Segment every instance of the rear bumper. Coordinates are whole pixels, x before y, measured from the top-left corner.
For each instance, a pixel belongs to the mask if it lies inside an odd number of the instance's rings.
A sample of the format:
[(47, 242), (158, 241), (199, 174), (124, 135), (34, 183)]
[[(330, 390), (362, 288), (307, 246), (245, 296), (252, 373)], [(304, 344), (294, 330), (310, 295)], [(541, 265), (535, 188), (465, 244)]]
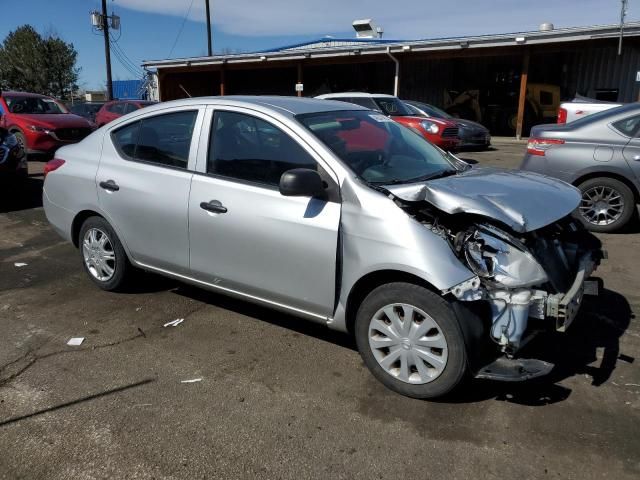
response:
[(43, 188), (42, 198), (45, 215), (52, 228), (63, 238), (68, 241), (72, 241), (71, 237), (72, 225), (74, 217), (74, 213), (64, 208), (57, 205), (50, 200), (48, 196), (45, 188)]

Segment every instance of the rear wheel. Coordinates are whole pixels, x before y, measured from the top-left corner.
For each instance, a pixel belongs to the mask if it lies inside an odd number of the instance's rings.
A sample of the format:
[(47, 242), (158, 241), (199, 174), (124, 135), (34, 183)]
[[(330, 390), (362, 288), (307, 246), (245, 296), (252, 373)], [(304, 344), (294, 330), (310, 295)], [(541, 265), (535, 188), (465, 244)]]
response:
[(598, 232), (613, 232), (625, 226), (632, 217), (635, 206), (634, 194), (628, 186), (619, 180), (604, 177), (588, 179), (578, 186), (582, 194), (581, 202), (577, 212), (579, 218), (588, 230)]
[(444, 395), (454, 389), (462, 380), (467, 368), (467, 358), (464, 340), (456, 317), (448, 302), (426, 288), (406, 283), (391, 283), (376, 288), (365, 299), (358, 310), (355, 327), (356, 342), (364, 362), (375, 377), (391, 390), (410, 397), (425, 399)]
[(121, 289), (124, 285), (131, 269), (126, 254), (122, 245), (114, 231), (107, 221), (101, 217), (95, 216), (87, 219), (80, 228), (79, 239), (80, 253), (84, 268), (93, 282), (103, 290), (112, 291)]

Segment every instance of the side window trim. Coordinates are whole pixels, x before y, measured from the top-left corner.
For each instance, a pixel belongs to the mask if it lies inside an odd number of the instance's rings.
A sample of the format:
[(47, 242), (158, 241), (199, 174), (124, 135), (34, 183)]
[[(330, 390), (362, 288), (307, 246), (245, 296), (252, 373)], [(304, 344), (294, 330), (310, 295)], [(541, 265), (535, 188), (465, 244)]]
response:
[(318, 167), (321, 175), (329, 185), (328, 191), (329, 195), (329, 201), (340, 203), (340, 191), (337, 176), (317, 152), (310, 146), (294, 131), (277, 119), (261, 112), (241, 107), (218, 105), (209, 105), (206, 110), (206, 116), (200, 136), (200, 149), (201, 153), (198, 158), (197, 168), (194, 173), (229, 182), (243, 184), (278, 192), (278, 186), (244, 179), (231, 177), (207, 172), (207, 167), (211, 136), (214, 132), (214, 124), (215, 114), (223, 112), (241, 114), (249, 116), (263, 121), (278, 129), (288, 136), (314, 160)]
[[(116, 125), (108, 131), (108, 135), (114, 148), (118, 155), (123, 160), (182, 172), (197, 173), (196, 169), (198, 154), (200, 150), (199, 141), (202, 131), (202, 127), (206, 109), (203, 105), (195, 105), (176, 109), (165, 109), (148, 113), (130, 120), (126, 123)], [(141, 123), (146, 119), (186, 111), (195, 111), (196, 115), (191, 138), (188, 160), (186, 168), (158, 163), (151, 161), (134, 158), (124, 153), (119, 147), (115, 141), (114, 134), (121, 129), (125, 128), (136, 123)]]
[(338, 176), (324, 158), (296, 132), (275, 118), (256, 110), (252, 110), (245, 107), (239, 107), (228, 105), (208, 105), (203, 120), (199, 143), (199, 152), (197, 165), (195, 173), (206, 175), (209, 144), (210, 133), (213, 127), (213, 119), (216, 111), (221, 111), (244, 114), (252, 116), (269, 123), (278, 128), (288, 135), (307, 152), (326, 173), (337, 186), (338, 184)]

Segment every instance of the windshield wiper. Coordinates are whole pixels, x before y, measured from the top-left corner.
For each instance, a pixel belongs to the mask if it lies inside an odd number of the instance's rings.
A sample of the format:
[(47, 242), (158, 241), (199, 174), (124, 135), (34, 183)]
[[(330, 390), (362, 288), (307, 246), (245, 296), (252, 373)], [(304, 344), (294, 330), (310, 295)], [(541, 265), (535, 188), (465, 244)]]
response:
[(434, 174), (430, 174), (410, 179), (403, 182), (404, 183), (413, 183), (425, 181), (432, 180), (449, 176), (458, 174), (458, 170), (444, 170)]

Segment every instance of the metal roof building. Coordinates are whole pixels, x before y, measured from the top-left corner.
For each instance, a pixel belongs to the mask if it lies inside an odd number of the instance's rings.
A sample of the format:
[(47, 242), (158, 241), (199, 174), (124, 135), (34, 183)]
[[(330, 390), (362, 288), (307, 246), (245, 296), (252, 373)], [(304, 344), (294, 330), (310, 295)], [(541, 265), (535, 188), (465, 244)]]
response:
[(425, 101), (450, 110), (460, 107), (455, 113), (488, 123), (495, 133), (520, 133), (531, 124), (549, 121), (549, 114), (561, 99), (571, 98), (576, 94), (624, 102), (637, 100), (640, 89), (635, 77), (640, 70), (640, 22), (625, 24), (622, 53), (618, 55), (619, 25), (610, 25), (564, 28), (502, 34), (413, 40), (345, 39), (326, 37), (313, 41), (252, 53), (144, 61), (142, 67), (157, 71), (161, 100), (203, 95), (246, 94), (296, 95), (296, 83), (304, 84), (304, 95), (312, 96), (327, 92), (356, 90), (383, 93), (394, 93), (396, 83), (399, 97)]

